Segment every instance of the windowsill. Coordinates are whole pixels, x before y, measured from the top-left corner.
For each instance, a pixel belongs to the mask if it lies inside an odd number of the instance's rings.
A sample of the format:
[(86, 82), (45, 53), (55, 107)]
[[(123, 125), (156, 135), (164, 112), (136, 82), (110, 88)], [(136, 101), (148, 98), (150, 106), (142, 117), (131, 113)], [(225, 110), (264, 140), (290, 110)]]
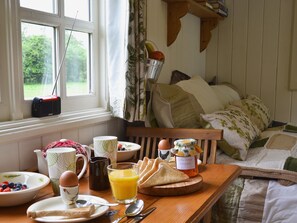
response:
[(23, 138), (38, 136), (57, 131), (57, 130), (62, 131), (73, 128), (77, 128), (83, 125), (88, 125), (96, 123), (104, 122), (108, 121), (112, 119), (111, 113), (107, 110), (97, 108), (99, 109), (92, 109), (75, 112), (64, 113), (59, 115), (39, 118), (31, 118), (15, 121), (4, 122), (0, 123), (0, 144)]

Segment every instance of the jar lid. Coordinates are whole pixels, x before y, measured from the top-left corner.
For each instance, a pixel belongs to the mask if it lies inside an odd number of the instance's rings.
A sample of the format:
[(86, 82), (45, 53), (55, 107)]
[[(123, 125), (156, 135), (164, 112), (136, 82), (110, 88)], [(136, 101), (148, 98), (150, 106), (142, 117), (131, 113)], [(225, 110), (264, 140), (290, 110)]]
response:
[(172, 153), (178, 156), (193, 156), (198, 155), (198, 154), (203, 152), (201, 148), (197, 144), (197, 140), (193, 139), (178, 139), (180, 140), (175, 140), (174, 144), (175, 146), (171, 150)]
[(197, 141), (194, 139), (188, 138), (190, 139), (183, 139), (175, 140), (174, 143), (175, 146), (193, 146), (197, 144)]

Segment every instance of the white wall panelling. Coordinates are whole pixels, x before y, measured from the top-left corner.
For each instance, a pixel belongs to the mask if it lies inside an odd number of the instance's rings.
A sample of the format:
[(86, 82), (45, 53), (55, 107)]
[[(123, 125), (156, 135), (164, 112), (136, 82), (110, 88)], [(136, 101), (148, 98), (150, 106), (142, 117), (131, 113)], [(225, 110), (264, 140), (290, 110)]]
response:
[(2, 145), (0, 145), (0, 155), (1, 153), (0, 160), (0, 172), (7, 171), (12, 171), (19, 170), (20, 166), (20, 160), (18, 144), (16, 141), (15, 143), (11, 143)]
[(190, 14), (185, 15), (181, 20), (181, 29), (175, 41), (171, 46), (167, 47), (167, 3), (161, 0), (149, 0), (147, 3), (147, 13), (148, 17), (147, 26), (147, 39), (153, 41), (157, 46), (165, 55), (165, 61), (158, 82), (161, 83), (168, 83), (170, 80), (172, 70), (179, 70), (190, 75), (190, 76), (200, 74), (203, 78), (205, 74), (205, 51), (200, 54), (200, 18), (197, 17)]
[(74, 128), (69, 130), (61, 131), (58, 130), (54, 132), (45, 135), (27, 138), (18, 140), (16, 138), (15, 142), (7, 144), (0, 144), (0, 172), (7, 171), (34, 169), (37, 167), (37, 160), (33, 149), (39, 149), (45, 146), (49, 143), (64, 138), (70, 139), (87, 145), (91, 144), (94, 136), (107, 135), (114, 135), (119, 137), (119, 139), (122, 139), (124, 130), (122, 121), (118, 119), (113, 119), (110, 121), (99, 123), (95, 123), (92, 125), (83, 126), (79, 128)]
[(231, 82), (245, 93), (259, 96), (271, 111), (273, 119), (288, 122), (297, 123), (297, 96), (295, 92), (289, 90), (290, 56), (291, 51), (293, 12), (294, 8), (293, 6), (294, 0), (226, 0), (226, 4), (229, 10), (229, 17), (219, 23), (218, 28), (213, 31), (213, 37), (206, 51), (206, 79), (211, 78), (216, 71), (219, 82)]

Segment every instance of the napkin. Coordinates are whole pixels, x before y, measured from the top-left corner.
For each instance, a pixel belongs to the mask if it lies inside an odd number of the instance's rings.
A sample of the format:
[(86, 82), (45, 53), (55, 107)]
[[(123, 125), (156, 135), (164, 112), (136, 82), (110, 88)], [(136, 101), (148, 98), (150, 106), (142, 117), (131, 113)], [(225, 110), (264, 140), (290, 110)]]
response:
[(78, 208), (74, 208), (63, 210), (43, 210), (31, 211), (27, 212), (27, 216), (33, 218), (43, 217), (48, 216), (63, 216), (69, 218), (80, 218), (82, 217), (87, 218), (91, 216), (95, 211), (95, 207), (94, 205), (90, 205), (90, 206)]

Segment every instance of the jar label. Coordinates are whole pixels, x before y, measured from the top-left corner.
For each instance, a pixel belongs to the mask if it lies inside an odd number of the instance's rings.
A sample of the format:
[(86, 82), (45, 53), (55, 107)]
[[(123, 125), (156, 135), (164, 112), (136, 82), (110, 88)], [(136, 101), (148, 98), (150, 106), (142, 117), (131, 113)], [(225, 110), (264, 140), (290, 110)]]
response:
[(181, 157), (177, 156), (176, 157), (176, 168), (180, 170), (186, 170), (195, 169), (196, 167), (196, 161), (195, 163), (196, 156)]

